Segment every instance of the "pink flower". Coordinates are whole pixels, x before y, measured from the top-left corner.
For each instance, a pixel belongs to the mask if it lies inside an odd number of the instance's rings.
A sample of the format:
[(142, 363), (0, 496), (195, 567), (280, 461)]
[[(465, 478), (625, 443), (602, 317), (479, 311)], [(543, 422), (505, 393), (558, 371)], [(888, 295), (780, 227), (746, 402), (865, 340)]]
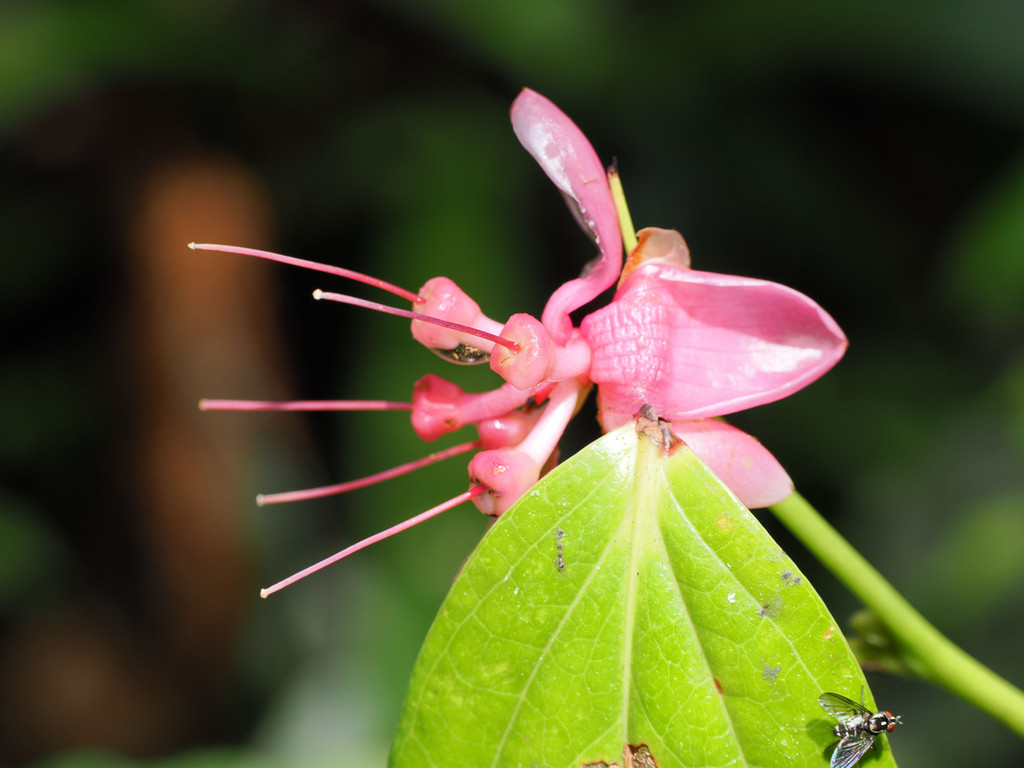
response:
[[(479, 450), (469, 462), (470, 490), (349, 548), (262, 592), (266, 595), (350, 553), (470, 499), (486, 514), (499, 515), (521, 497), (557, 457), (557, 441), (593, 383), (598, 387), (599, 420), (606, 431), (633, 420), (642, 405), (651, 405), (748, 507), (767, 506), (791, 494), (792, 483), (776, 459), (753, 438), (715, 418), (787, 396), (819, 377), (841, 358), (847, 341), (835, 322), (808, 297), (775, 283), (692, 270), (683, 237), (671, 230), (645, 229), (624, 270), (618, 213), (605, 169), (582, 132), (552, 102), (526, 88), (512, 105), (511, 118), (516, 135), (563, 194), (600, 253), (579, 277), (556, 289), (539, 319), (518, 313), (503, 323), (491, 319), (448, 278), (433, 278), (415, 293), (359, 273), (251, 249), (192, 244), (194, 248), (244, 253), (367, 282), (413, 302), (413, 312), (339, 294), (316, 291), (313, 297), (358, 305), (411, 318), (413, 337), (439, 355), (460, 364), (487, 363), (505, 382), (492, 391), (472, 395), (437, 375), (425, 376), (415, 384), (411, 403), (356, 401), (257, 403), (241, 401), (203, 401), (206, 409), (411, 409), (413, 429), (427, 442), (472, 424), (479, 438), (366, 479), (324, 488), (260, 497), (260, 503), (294, 500), (342, 492), (400, 474), (457, 454)], [(615, 284), (620, 279), (618, 290), (610, 304), (591, 313), (575, 328), (569, 315)]]
[(605, 432), (632, 420), (642, 404), (650, 404), (749, 508), (773, 505), (792, 493), (792, 483), (780, 465), (755, 439), (724, 423), (709, 420), (791, 395), (829, 370), (845, 352), (846, 338), (835, 322), (814, 301), (791, 289), (768, 281), (690, 270), (687, 247), (678, 232), (651, 228), (639, 232), (639, 244), (631, 256), (632, 268), (610, 304), (585, 317), (580, 327), (591, 351), (590, 379), (598, 386), (599, 419)]
[[(793, 491), (792, 483), (782, 467), (757, 440), (725, 423), (709, 419), (780, 399), (809, 384), (830, 369), (845, 352), (847, 340), (835, 321), (811, 299), (789, 288), (766, 281), (690, 270), (689, 250), (678, 232), (651, 228), (639, 232), (639, 244), (630, 255), (613, 302), (583, 318), (580, 329), (592, 357), (587, 376), (598, 388), (599, 421), (606, 432), (634, 419), (641, 406), (650, 404), (749, 508), (764, 507), (782, 500)], [(600, 259), (584, 279), (565, 284), (546, 305), (543, 318), (550, 331), (564, 326), (568, 313), (589, 301), (611, 284), (622, 260), (617, 241), (618, 221), (614, 201), (589, 144), (564, 114), (544, 97), (526, 88), (511, 108), (516, 134), (554, 182), (583, 213), (580, 217), (602, 251)]]

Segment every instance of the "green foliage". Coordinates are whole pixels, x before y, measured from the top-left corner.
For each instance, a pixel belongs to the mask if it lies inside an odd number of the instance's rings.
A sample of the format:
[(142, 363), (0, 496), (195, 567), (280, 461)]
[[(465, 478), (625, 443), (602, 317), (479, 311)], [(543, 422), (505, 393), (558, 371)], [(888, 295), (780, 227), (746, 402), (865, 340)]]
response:
[[(776, 764), (818, 766), (834, 740), (816, 697), (828, 689), (859, 697), (864, 679), (834, 620), (812, 587), (757, 521), (683, 443), (669, 452), (629, 426), (607, 435), (556, 469), (493, 527), (466, 564), (439, 613), (418, 659), (392, 755), (391, 766), (564, 766), (619, 761), (625, 747), (646, 744), (659, 765)], [(894, 764), (887, 750), (876, 766)]]
[(952, 255), (947, 274), (947, 290), (966, 323), (972, 328), (1002, 343), (1011, 338), (1018, 338), (1024, 324), (1021, 309), (1021, 298), (1024, 293), (1024, 200), (1024, 163), (1020, 161), (1003, 173), (1003, 178), (989, 190), (961, 226), (958, 236), (952, 243)]
[(62, 553), (52, 534), (31, 511), (12, 498), (0, 493), (0, 616), (8, 617), (18, 609), (25, 608), (30, 601), (44, 599), (47, 588), (57, 581), (60, 570), (59, 558)]

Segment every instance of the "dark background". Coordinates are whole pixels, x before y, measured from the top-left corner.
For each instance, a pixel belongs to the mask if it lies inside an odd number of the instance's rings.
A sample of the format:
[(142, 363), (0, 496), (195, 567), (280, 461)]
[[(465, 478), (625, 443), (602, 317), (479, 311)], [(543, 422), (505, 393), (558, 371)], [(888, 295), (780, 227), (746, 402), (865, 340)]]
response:
[[(1024, 3), (914, 0), (910, 2), (479, 0), (7, 2), (0, 8), (0, 311), (0, 764), (115, 765), (84, 747), (190, 765), (382, 765), (416, 650), (459, 565), (486, 527), (476, 510), (462, 507), (262, 602), (257, 590), (359, 538), (431, 506), (466, 488), (462, 459), (348, 497), (257, 509), (253, 495), (355, 478), (425, 454), (403, 414), (199, 414), (199, 397), (407, 399), (414, 379), (433, 370), (472, 390), (494, 386), (489, 371), (450, 369), (410, 340), (406, 322), (309, 299), (314, 287), (380, 294), (298, 269), (184, 248), (192, 239), (265, 247), (370, 272), (414, 290), (434, 274), (451, 276), (494, 317), (541, 310), (546, 296), (592, 254), (552, 187), (512, 135), (506, 110), (524, 84), (552, 98), (586, 131), (604, 160), (618, 159), (636, 225), (678, 228), (688, 239), (696, 268), (774, 279), (806, 292), (833, 314), (850, 338), (851, 348), (837, 369), (797, 396), (734, 418), (781, 458), (801, 490), (938, 628), (1015, 684), (1024, 683), (1024, 156)], [(875, 696), (908, 723), (892, 739), (903, 766), (1020, 765), (1022, 745), (1002, 726), (922, 681), (876, 676)], [(845, 627), (857, 603), (763, 512), (761, 516), (811, 578)], [(564, 448), (566, 456), (598, 434), (590, 414), (581, 416)]]

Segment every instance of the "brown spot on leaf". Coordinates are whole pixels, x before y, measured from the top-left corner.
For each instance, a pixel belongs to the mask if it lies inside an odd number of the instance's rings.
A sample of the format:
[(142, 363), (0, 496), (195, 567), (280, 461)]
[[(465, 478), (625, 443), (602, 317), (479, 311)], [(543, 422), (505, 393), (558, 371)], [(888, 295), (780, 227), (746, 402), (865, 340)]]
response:
[(650, 405), (644, 405), (637, 415), (637, 433), (646, 435), (669, 454), (679, 445), (684, 443), (673, 431), (670, 422), (660, 418)]
[(758, 612), (758, 615), (763, 618), (776, 619), (781, 612), (782, 600), (778, 595), (775, 595), (764, 604), (761, 607)]
[(624, 748), (623, 757), (624, 755), (625, 768), (658, 768), (657, 764), (649, 748), (645, 743), (638, 745), (628, 745)]
[(723, 694), (723, 688), (721, 683), (717, 678), (713, 678), (713, 681), (716, 688), (719, 694)]
[(650, 750), (646, 744), (633, 745), (628, 743), (623, 749), (623, 763), (599, 760), (594, 762), (588, 762), (581, 764), (581, 768), (659, 768), (657, 763)]

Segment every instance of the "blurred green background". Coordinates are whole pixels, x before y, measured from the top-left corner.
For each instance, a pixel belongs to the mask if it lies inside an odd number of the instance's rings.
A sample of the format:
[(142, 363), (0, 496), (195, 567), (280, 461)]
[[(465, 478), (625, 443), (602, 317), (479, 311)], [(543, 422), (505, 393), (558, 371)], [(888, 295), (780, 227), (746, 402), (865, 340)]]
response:
[[(383, 764), (416, 649), (460, 564), (486, 527), (474, 508), (460, 508), (261, 602), (258, 588), (466, 488), (460, 459), (348, 497), (257, 509), (254, 494), (344, 481), (423, 455), (404, 414), (199, 414), (199, 397), (407, 399), (416, 378), (434, 370), (475, 391), (494, 385), (489, 371), (452, 369), (412, 342), (405, 322), (309, 299), (314, 287), (380, 295), (288, 267), (184, 248), (192, 239), (264, 247), (367, 271), (413, 289), (438, 273), (454, 278), (494, 318), (540, 310), (548, 293), (593, 255), (556, 193), (513, 136), (506, 110), (524, 84), (550, 97), (578, 122), (606, 161), (617, 158), (636, 223), (682, 230), (698, 268), (774, 279), (808, 293), (833, 314), (852, 341), (844, 362), (804, 393), (734, 418), (776, 452), (804, 494), (947, 635), (1014, 683), (1024, 684), (1024, 44), (1024, 4), (1009, 1), (773, 2), (618, 0), (108, 1), (7, 2), (0, 7), (0, 304), (4, 324), (0, 395), (0, 765), (326, 766)], [(919, 681), (876, 676), (876, 698), (908, 723), (892, 740), (900, 766), (1021, 765), (1024, 749), (1003, 727)], [(857, 603), (763, 512), (762, 516), (847, 627)], [(591, 411), (576, 420), (563, 456), (597, 436)]]

